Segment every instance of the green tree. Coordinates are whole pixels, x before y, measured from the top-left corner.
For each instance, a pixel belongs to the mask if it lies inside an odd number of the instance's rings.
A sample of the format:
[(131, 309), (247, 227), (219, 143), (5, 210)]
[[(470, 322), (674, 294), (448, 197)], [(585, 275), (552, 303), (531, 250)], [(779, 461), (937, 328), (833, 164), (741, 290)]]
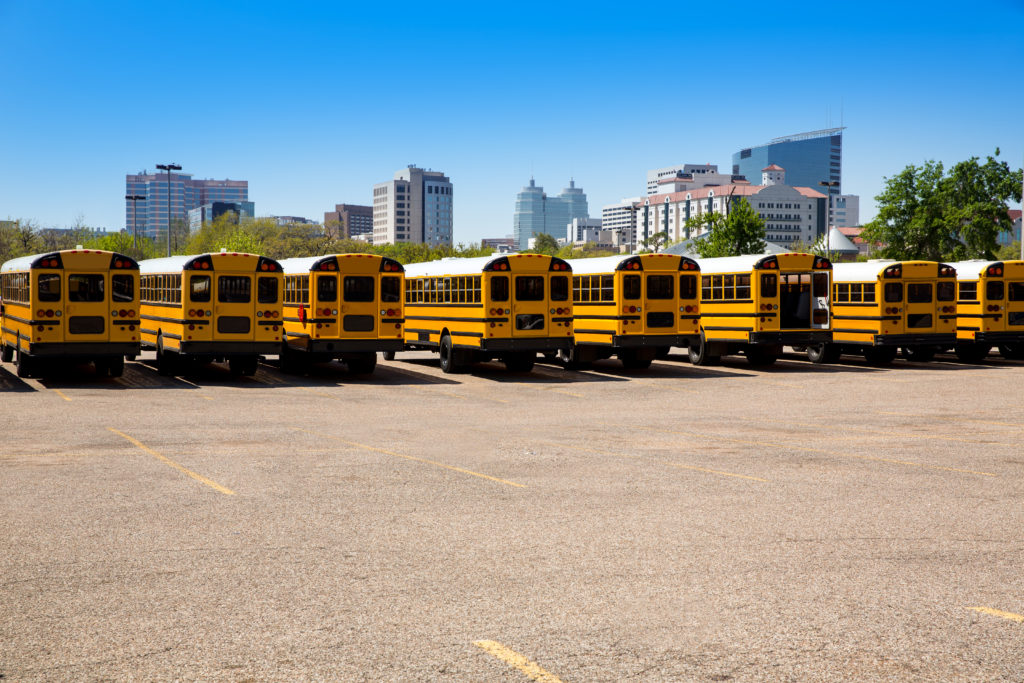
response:
[(1001, 246), (996, 255), (996, 260), (1017, 260), (1021, 258), (1021, 245), (1020, 240), (1016, 240), (1011, 243), (1012, 244)]
[(97, 249), (115, 252), (130, 256), (137, 260), (155, 258), (163, 255), (153, 241), (144, 237), (139, 238), (137, 249), (134, 245), (134, 239), (132, 235), (126, 232), (108, 233), (102, 236), (93, 238), (85, 242), (84, 246), (89, 249)]
[(17, 220), (0, 222), (0, 263), (18, 257), (40, 253), (45, 250), (38, 227), (33, 220), (17, 219)]
[(696, 248), (700, 257), (712, 257), (731, 256), (763, 253), (766, 247), (764, 239), (765, 223), (744, 198), (739, 198), (732, 206), (728, 216), (724, 220), (706, 219), (707, 223), (711, 227), (710, 232), (696, 241)]
[(885, 188), (876, 198), (879, 210), (875, 219), (866, 225), (861, 237), (878, 246), (876, 255), (886, 258), (952, 261), (974, 258), (992, 258), (998, 249), (997, 234), (1012, 227), (1006, 204), (1011, 200), (1019, 201), (1021, 197), (1021, 170), (1011, 171), (1007, 163), (996, 159), (1000, 152), (996, 148), (994, 156), (989, 156), (983, 164), (975, 157), (958, 163), (946, 174), (941, 163), (928, 161), (921, 167), (911, 165), (892, 178), (886, 178)]
[(668, 241), (668, 233), (663, 231), (651, 235), (643, 240), (644, 247), (654, 253), (658, 253), (660, 249), (666, 245)]
[(557, 241), (552, 235), (545, 233), (539, 233), (535, 235), (535, 245), (532, 251), (536, 253), (544, 254), (553, 256), (558, 252), (560, 248)]

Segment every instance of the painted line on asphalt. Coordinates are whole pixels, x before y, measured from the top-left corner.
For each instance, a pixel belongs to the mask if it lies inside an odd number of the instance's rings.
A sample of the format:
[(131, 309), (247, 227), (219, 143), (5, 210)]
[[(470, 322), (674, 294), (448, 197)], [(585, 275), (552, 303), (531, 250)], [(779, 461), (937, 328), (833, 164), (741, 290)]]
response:
[(971, 607), (970, 610), (985, 614), (1002, 618), (1020, 623), (1024, 623), (1024, 615), (1007, 612), (987, 607), (980, 606), (978, 607)]
[(584, 396), (580, 394), (558, 389), (554, 388), (547, 388), (541, 390), (545, 391), (557, 393), (569, 396), (576, 398), (584, 398)]
[(487, 640), (479, 640), (472, 643), (489, 654), (521, 672), (532, 680), (542, 683), (562, 683), (558, 677), (545, 670), (537, 663), (495, 641)]
[(327, 434), (322, 434), (298, 428), (293, 428), (297, 431), (328, 438), (362, 449), (385, 454), (400, 458), (432, 465), (519, 488), (527, 488), (524, 484), (518, 483), (439, 462), (408, 455), (347, 440), (339, 437)]
[(205, 477), (186, 468), (172, 460), (148, 447), (136, 439), (114, 428), (108, 427), (108, 430), (118, 435), (132, 443), (142, 450), (148, 453), (164, 463), (178, 470), (204, 484), (226, 495), (236, 495), (235, 492)]
[[(1014, 427), (1018, 429), (1024, 429), (1024, 424), (1007, 422), (984, 420), (956, 417), (944, 417), (940, 419), (953, 420), (959, 422), (966, 422), (1002, 426)], [(904, 413), (880, 411), (874, 411), (879, 415), (896, 416), (920, 419), (936, 419), (936, 416), (921, 415), (917, 414)]]
[(52, 389), (56, 394), (65, 400), (65, 401), (70, 402), (73, 400), (67, 396), (64, 392), (59, 389)]
[(653, 431), (688, 436), (703, 439), (710, 439), (752, 445), (777, 448), (781, 450), (791, 449), (840, 457), (872, 461), (967, 474), (992, 477), (997, 477), (997, 474), (985, 472), (907, 461), (855, 454), (846, 453), (791, 444), (782, 444), (773, 442), (756, 440), (747, 440), (702, 433), (650, 428), (644, 428)]
[[(994, 441), (982, 440), (978, 438), (969, 439), (939, 435), (923, 434), (915, 434), (899, 433), (900, 438), (946, 441), (961, 443), (968, 443), (974, 445), (997, 445), (1018, 448), (1021, 444)], [(876, 430), (872, 430), (844, 425), (842, 429), (870, 435), (887, 436), (889, 435), (881, 434)], [(821, 425), (810, 423), (788, 421), (786, 425), (791, 425), (808, 427), (820, 429)], [(758, 421), (748, 418), (733, 418), (756, 422)]]
[(335, 400), (341, 400), (336, 396), (323, 392), (308, 387), (295, 385), (297, 389), (298, 388), (313, 394), (330, 399)]
[(637, 460), (645, 460), (660, 463), (671, 467), (711, 474), (745, 479), (768, 483), (767, 479), (751, 476), (678, 463), (660, 458), (649, 456), (630, 455), (556, 442), (546, 441), (541, 442), (565, 448), (598, 454)]

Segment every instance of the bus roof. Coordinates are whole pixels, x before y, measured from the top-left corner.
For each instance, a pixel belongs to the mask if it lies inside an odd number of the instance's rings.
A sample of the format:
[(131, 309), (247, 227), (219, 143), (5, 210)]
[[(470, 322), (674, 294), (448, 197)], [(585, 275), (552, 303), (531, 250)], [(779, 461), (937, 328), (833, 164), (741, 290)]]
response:
[(141, 273), (145, 274), (150, 273), (172, 273), (182, 271), (188, 262), (198, 257), (209, 256), (209, 257), (228, 256), (236, 256), (251, 257), (258, 260), (262, 257), (255, 254), (232, 252), (213, 252), (204, 254), (182, 255), (144, 260), (139, 263)]
[(574, 275), (584, 274), (611, 273), (617, 270), (623, 262), (633, 259), (640, 259), (642, 263), (663, 261), (666, 266), (670, 264), (670, 269), (674, 270), (678, 269), (682, 256), (671, 254), (664, 255), (658, 254), (632, 255), (624, 254), (603, 257), (572, 259), (567, 260), (571, 267)]
[(948, 263), (957, 270), (957, 280), (976, 280), (980, 278), (986, 268), (996, 263), (1000, 263), (1000, 261), (992, 261), (988, 260), (975, 259)]
[[(94, 254), (103, 254), (112, 257), (117, 253), (105, 250), (83, 249), (66, 249), (56, 251), (44, 252), (32, 255), (24, 256), (9, 260), (0, 265), (0, 272), (9, 272), (29, 270), (34, 262), (38, 259), (42, 257), (56, 254), (62, 257), (67, 254), (83, 253)], [(135, 260), (122, 254), (118, 255), (134, 261)]]
[(481, 274), (489, 263), (503, 259), (507, 259), (511, 265), (520, 260), (541, 258), (549, 260), (553, 257), (537, 254), (495, 254), (490, 256), (469, 258), (451, 257), (433, 261), (405, 265), (406, 277), (412, 277)]
[(771, 256), (763, 254), (708, 258), (694, 258), (702, 271), (715, 272), (740, 272), (753, 270), (756, 264)]
[(886, 268), (893, 265), (930, 264), (936, 265), (936, 275), (940, 264), (936, 262), (921, 260), (905, 260), (874, 259), (864, 262), (842, 262), (833, 264), (833, 280), (839, 282), (864, 282), (877, 280)]

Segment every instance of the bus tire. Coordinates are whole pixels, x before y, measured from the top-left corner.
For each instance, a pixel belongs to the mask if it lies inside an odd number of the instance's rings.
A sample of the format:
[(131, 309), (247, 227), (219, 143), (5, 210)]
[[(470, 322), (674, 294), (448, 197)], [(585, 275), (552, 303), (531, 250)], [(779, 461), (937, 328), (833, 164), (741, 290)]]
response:
[(20, 378), (30, 378), (34, 376), (37, 368), (37, 364), (36, 360), (19, 349), (18, 353), (16, 366), (17, 370), (17, 376)]
[(581, 358), (581, 353), (579, 345), (572, 344), (569, 349), (560, 349), (557, 353), (557, 359), (566, 370), (579, 370), (589, 368), (591, 364), (590, 362), (584, 362)]
[(534, 367), (537, 355), (533, 352), (519, 352), (521, 353), (511, 354), (506, 356), (502, 359), (508, 371), (513, 372), (530, 372)]
[(162, 336), (158, 334), (156, 348), (156, 363), (158, 373), (163, 376), (175, 376), (178, 363), (177, 355), (164, 348)]
[(445, 374), (461, 373), (463, 367), (460, 355), (455, 352), (451, 338), (449, 334), (445, 334), (441, 337), (439, 345), (440, 367)]
[(228, 359), (229, 372), (233, 375), (240, 376), (251, 376), (255, 375), (258, 369), (259, 358), (258, 355), (243, 355), (241, 356), (233, 356)]
[(1015, 343), (1008, 343), (999, 345), (999, 350), (1002, 357), (1011, 360), (1024, 360), (1024, 343), (1019, 342)]
[(773, 365), (776, 361), (778, 357), (772, 350), (758, 346), (748, 345), (745, 350), (745, 354), (750, 365), (756, 367), (767, 367)]
[(697, 340), (689, 345), (688, 350), (688, 354), (691, 364), (699, 366), (703, 366), (718, 365), (721, 360), (721, 356), (714, 356), (708, 353), (708, 347), (703, 331)]
[(903, 347), (901, 350), (902, 355), (907, 361), (914, 362), (931, 362), (935, 357), (937, 350), (934, 346), (913, 346), (909, 347)]
[(382, 351), (382, 356), (385, 361), (391, 361), (395, 360), (396, 353), (393, 351)]
[(4, 362), (9, 363), (13, 360), (13, 347), (9, 346), (5, 344), (0, 344), (0, 361)]
[(889, 365), (896, 357), (898, 351), (898, 347), (886, 347), (867, 347), (864, 351), (865, 358), (868, 364), (875, 366), (882, 366)]
[(838, 360), (839, 354), (837, 345), (826, 343), (812, 344), (806, 347), (806, 354), (809, 361), (815, 364), (834, 363)]
[(955, 354), (960, 361), (966, 363), (978, 363), (985, 359), (991, 347), (978, 343), (961, 343), (956, 345)]
[(344, 359), (348, 369), (351, 374), (362, 375), (368, 375), (374, 372), (377, 362), (377, 358), (376, 353), (367, 353), (354, 356), (348, 356)]

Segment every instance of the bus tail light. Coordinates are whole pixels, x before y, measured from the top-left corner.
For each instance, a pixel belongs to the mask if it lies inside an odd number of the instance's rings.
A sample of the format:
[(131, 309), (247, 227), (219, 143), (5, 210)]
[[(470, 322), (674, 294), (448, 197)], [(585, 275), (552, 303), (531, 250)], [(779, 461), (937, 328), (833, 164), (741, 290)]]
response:
[(387, 316), (392, 317), (396, 316), (398, 312), (394, 309), (387, 309)]

